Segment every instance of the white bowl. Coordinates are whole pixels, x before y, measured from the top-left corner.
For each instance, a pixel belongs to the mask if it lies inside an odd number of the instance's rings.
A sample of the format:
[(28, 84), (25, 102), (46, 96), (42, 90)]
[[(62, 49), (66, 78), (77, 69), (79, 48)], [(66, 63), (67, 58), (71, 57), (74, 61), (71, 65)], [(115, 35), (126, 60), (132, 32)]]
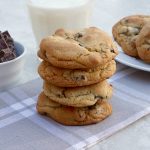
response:
[(14, 59), (6, 62), (0, 63), (0, 88), (1, 90), (13, 84), (19, 80), (21, 72), (22, 72), (25, 60), (25, 54), (26, 52), (24, 48), (20, 43), (16, 42), (15, 41), (15, 46), (17, 57)]

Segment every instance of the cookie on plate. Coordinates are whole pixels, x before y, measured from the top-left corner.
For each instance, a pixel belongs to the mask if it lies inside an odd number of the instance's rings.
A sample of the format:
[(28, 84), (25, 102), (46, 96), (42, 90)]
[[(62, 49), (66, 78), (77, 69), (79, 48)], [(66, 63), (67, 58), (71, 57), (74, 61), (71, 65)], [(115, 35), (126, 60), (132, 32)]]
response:
[(128, 55), (136, 57), (138, 57), (138, 53), (136, 47), (136, 42), (135, 42), (141, 30), (146, 23), (150, 21), (150, 16), (142, 15), (132, 15), (134, 16), (129, 16), (122, 19), (114, 25), (112, 31), (114, 38), (117, 42), (122, 48), (124, 52)]
[(63, 105), (71, 106), (76, 107), (83, 107), (93, 105), (98, 101), (96, 100), (105, 100), (109, 99), (112, 95), (112, 86), (105, 80), (96, 84), (80, 87), (71, 88), (59, 87), (53, 85), (47, 82), (44, 82), (43, 88), (44, 90), (44, 94), (50, 98), (50, 99)]
[(45, 80), (51, 83), (56, 86), (63, 87), (72, 87), (83, 86), (92, 84), (97, 83), (106, 79), (110, 77), (115, 73), (116, 69), (116, 64), (114, 60), (113, 60), (103, 65), (92, 69), (82, 70), (77, 70), (65, 69), (52, 66), (51, 64), (45, 61), (44, 61), (39, 65), (38, 72), (41, 77)]
[(115, 58), (115, 57), (118, 53), (117, 49), (110, 36), (102, 30), (95, 27), (90, 27), (78, 32), (69, 31), (61, 29), (57, 30), (55, 34), (46, 38), (42, 40), (40, 45), (40, 49), (38, 52), (38, 56), (42, 59), (49, 62), (54, 66), (62, 68), (73, 69), (93, 68), (93, 66), (96, 67), (102, 65), (103, 65), (108, 62)]
[(138, 37), (137, 36), (136, 45), (139, 57), (144, 61), (148, 63), (150, 63), (150, 23), (149, 23), (145, 25), (142, 29)]
[(55, 102), (50, 99), (46, 96), (45, 96), (43, 92), (39, 95), (39, 96), (36, 108), (39, 113), (43, 115), (46, 115), (58, 122), (65, 125), (82, 125), (93, 124), (101, 121), (110, 115), (111, 115), (112, 111), (112, 108), (110, 104), (105, 101), (100, 101), (98, 100), (93, 106), (83, 107), (78, 108), (78, 107), (65, 106)]

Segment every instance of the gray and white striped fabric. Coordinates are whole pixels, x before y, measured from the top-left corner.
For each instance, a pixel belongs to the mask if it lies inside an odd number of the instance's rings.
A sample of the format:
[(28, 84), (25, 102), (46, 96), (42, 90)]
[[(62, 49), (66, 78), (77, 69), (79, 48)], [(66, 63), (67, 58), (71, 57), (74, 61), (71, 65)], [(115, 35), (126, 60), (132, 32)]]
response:
[(84, 149), (99, 142), (105, 138), (111, 135), (130, 124), (142, 117), (150, 113), (150, 74), (146, 72), (141, 71), (130, 68), (123, 65), (118, 65), (118, 70), (116, 74), (109, 80), (114, 87), (114, 93), (112, 98), (110, 101), (113, 107), (113, 114), (108, 118), (102, 122), (94, 125), (82, 126), (64, 126), (46, 117), (38, 115), (36, 112), (35, 107), (38, 95), (42, 89), (42, 80), (39, 78), (9, 90), (5, 92), (0, 93), (0, 150), (51, 150), (55, 150), (66, 149), (70, 150), (75, 149)]

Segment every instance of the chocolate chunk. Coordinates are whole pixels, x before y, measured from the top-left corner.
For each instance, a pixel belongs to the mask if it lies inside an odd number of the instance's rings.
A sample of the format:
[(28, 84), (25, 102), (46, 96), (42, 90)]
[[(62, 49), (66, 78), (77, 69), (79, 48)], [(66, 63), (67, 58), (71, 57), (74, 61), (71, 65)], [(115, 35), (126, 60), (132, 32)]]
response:
[(97, 96), (96, 94), (95, 99), (100, 99), (100, 100), (105, 98), (101, 96)]
[(113, 53), (115, 53), (114, 49), (109, 50)]
[(77, 33), (77, 37), (79, 38), (83, 36), (81, 33)]
[(3, 62), (11, 60), (15, 58), (15, 54), (8, 48), (0, 51), (1, 53), (2, 55), (3, 53), (3, 57), (0, 57), (0, 62)]
[(75, 40), (77, 40), (79, 38), (83, 37), (83, 34), (81, 33), (76, 33), (74, 36)]
[(0, 35), (0, 50), (5, 49), (9, 48), (8, 47), (7, 43), (5, 42), (1, 34)]
[(83, 47), (84, 46), (80, 43), (79, 42), (79, 46)]
[(9, 41), (12, 45), (13, 44), (13, 40), (8, 32), (9, 31), (6, 31), (2, 33), (3, 37), (8, 44)]
[(3, 57), (5, 53), (2, 51), (0, 51), (0, 58), (2, 58)]
[(3, 37), (8, 45), (10, 49), (12, 49), (14, 52), (15, 50), (14, 42), (10, 35), (8, 31), (6, 31), (2, 33)]
[(73, 78), (75, 79), (73, 80), (78, 81), (85, 80), (85, 76), (83, 75), (81, 75)]
[(0, 62), (3, 62), (11, 60), (15, 58), (16, 58), (16, 53), (14, 44), (13, 40), (8, 32), (9, 31), (4, 31), (6, 32), (1, 33), (3, 32), (0, 32)]

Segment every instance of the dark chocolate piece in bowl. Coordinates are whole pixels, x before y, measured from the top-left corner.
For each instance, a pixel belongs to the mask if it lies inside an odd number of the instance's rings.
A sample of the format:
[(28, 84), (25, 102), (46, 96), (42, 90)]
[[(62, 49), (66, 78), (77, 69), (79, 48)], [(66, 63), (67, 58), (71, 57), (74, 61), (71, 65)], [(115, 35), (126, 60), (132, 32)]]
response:
[(1, 33), (3, 32), (0, 32), (0, 63), (8, 61), (16, 58), (16, 52), (14, 42), (9, 33), (7, 32), (9, 31), (4, 31), (6, 32)]
[(3, 53), (3, 57), (0, 58), (0, 62), (3, 62), (11, 60), (16, 58), (16, 56), (12, 51), (12, 50), (8, 48), (0, 51)]
[(4, 49), (7, 49), (8, 47), (8, 46), (4, 39), (3, 40), (1, 33), (0, 36), (0, 51)]
[(4, 55), (5, 53), (2, 51), (0, 51), (0, 60)]
[(3, 37), (8, 45), (8, 47), (14, 51), (15, 53), (15, 49), (14, 42), (8, 31), (6, 31), (2, 33)]

